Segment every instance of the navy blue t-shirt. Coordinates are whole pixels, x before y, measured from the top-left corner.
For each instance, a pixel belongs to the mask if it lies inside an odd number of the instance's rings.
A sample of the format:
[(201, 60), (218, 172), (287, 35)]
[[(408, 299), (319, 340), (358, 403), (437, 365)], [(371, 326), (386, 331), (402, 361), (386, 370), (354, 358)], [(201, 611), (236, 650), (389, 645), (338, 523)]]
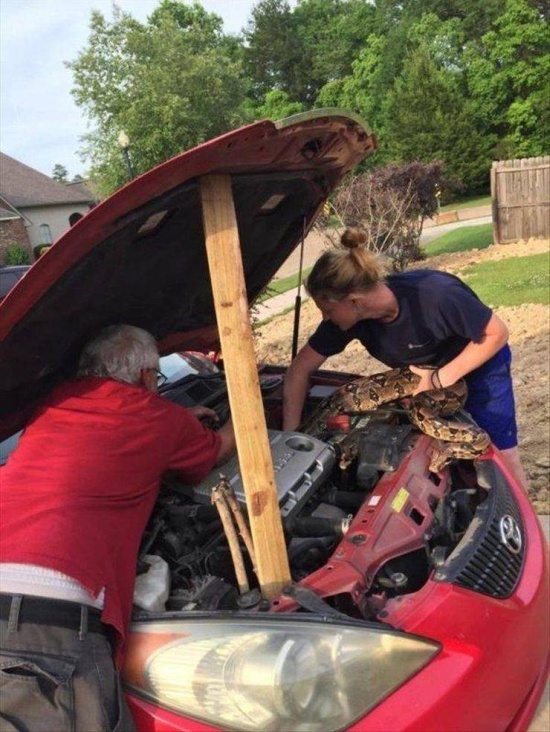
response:
[(385, 283), (392, 291), (398, 301), (399, 313), (395, 320), (386, 323), (371, 319), (362, 320), (345, 332), (330, 321), (323, 321), (309, 340), (309, 345), (318, 353), (327, 357), (340, 353), (353, 339), (358, 339), (372, 356), (390, 367), (425, 364), (441, 367), (456, 357), (470, 341), (480, 342), (483, 332), (492, 315), (491, 309), (482, 303), (472, 290), (459, 279), (450, 274), (434, 270), (413, 270), (402, 273), (392, 274), (386, 278)]

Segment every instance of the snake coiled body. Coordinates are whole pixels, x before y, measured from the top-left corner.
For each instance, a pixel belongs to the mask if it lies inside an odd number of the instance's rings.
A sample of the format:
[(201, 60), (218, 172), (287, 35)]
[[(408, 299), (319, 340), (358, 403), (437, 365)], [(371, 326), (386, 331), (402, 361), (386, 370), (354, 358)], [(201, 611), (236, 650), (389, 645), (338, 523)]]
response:
[(490, 444), (490, 439), (486, 432), (474, 424), (468, 424), (447, 419), (464, 405), (467, 395), (467, 387), (465, 381), (461, 380), (449, 387), (426, 391), (414, 396), (414, 392), (420, 381), (420, 377), (407, 368), (398, 368), (355, 380), (341, 387), (321, 406), (319, 411), (313, 415), (312, 421), (320, 423), (330, 416), (347, 413), (359, 413), (369, 411), (394, 400), (404, 400), (403, 405), (413, 425), (436, 440), (429, 468), (433, 472), (439, 472), (455, 458), (472, 459), (482, 454)]

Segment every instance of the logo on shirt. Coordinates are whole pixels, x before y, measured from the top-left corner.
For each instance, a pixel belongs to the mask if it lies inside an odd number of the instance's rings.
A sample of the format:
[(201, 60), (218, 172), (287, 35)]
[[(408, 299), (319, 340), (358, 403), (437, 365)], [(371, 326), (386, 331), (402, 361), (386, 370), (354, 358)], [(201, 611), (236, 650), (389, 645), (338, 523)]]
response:
[(427, 342), (422, 344), (414, 344), (410, 343), (408, 344), (408, 348), (412, 350), (413, 349), (421, 348), (425, 347), (429, 345), (430, 341)]

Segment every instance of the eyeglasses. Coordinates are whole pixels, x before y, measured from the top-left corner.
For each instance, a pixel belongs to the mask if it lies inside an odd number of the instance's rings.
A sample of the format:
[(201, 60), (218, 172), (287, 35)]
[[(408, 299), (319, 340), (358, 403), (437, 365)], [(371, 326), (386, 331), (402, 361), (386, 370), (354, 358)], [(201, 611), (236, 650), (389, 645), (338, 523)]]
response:
[(163, 386), (166, 382), (168, 378), (165, 374), (162, 373), (159, 369), (155, 368), (151, 368), (150, 370), (155, 372), (157, 376), (157, 387), (159, 388)]

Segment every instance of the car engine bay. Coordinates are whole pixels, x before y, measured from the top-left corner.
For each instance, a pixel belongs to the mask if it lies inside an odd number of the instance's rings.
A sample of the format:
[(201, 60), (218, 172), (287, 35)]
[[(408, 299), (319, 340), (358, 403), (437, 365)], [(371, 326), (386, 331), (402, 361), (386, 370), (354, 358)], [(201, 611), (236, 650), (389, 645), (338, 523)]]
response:
[[(246, 500), (236, 456), (215, 470), (196, 486), (184, 485), (174, 476), (167, 476), (142, 541), (137, 581), (151, 570), (146, 557), (159, 556), (167, 564), (169, 577), (162, 610), (168, 612), (253, 610), (282, 612), (301, 609), (372, 621), (382, 621), (389, 601), (421, 589), (431, 577), (449, 579), (445, 573), (467, 531), (476, 526), (478, 513), (491, 497), (490, 482), (471, 461), (457, 461), (437, 475), (429, 472), (432, 439), (418, 432), (407, 420), (405, 410), (396, 402), (366, 413), (317, 423), (311, 417), (324, 399), (351, 376), (322, 371), (314, 378), (307, 400), (303, 431), (281, 432), (283, 371), (268, 366), (260, 372), (260, 382), (293, 586), (272, 602), (262, 599), (249, 546), (241, 535), (239, 542), (248, 587), (242, 591), (227, 535), (211, 495), (221, 481), (230, 490), (246, 523)], [(223, 372), (188, 376), (162, 390), (162, 396), (187, 407), (201, 404), (215, 409), (222, 424), (230, 413)], [(135, 599), (136, 611), (157, 610)]]

